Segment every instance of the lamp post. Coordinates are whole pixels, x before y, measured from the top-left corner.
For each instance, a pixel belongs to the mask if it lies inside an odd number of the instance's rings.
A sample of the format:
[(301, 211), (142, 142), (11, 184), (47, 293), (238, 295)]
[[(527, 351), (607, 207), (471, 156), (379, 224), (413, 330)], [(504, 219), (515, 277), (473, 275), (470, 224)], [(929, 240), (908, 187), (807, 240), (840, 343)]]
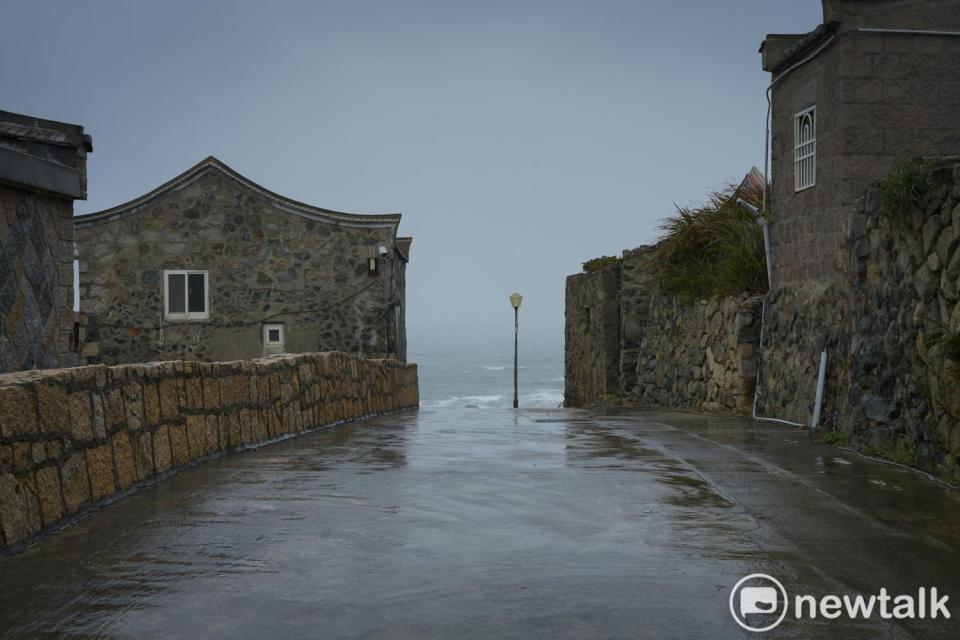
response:
[(513, 407), (518, 409), (518, 321), (519, 310), (522, 302), (522, 295), (519, 293), (512, 293), (509, 298), (512, 306), (515, 312), (515, 322), (514, 367), (514, 392)]

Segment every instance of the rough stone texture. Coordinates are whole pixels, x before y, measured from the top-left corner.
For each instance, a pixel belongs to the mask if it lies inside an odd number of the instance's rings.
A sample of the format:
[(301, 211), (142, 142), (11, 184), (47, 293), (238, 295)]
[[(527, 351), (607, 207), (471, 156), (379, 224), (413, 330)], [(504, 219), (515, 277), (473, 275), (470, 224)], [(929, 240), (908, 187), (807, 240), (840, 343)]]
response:
[(619, 269), (610, 269), (595, 272), (578, 274), (566, 278), (566, 303), (565, 402), (567, 406), (581, 406), (598, 402), (607, 396), (617, 395), (619, 387), (619, 351), (618, 347), (619, 315)]
[[(960, 155), (960, 120), (956, 116), (960, 98), (956, 62), (960, 55), (960, 38), (946, 36), (856, 32), (858, 26), (960, 31), (960, 2), (956, 0), (886, 2), (856, 2), (832, 3), (843, 9), (824, 7), (840, 23), (831, 43), (812, 60), (780, 77), (783, 67), (774, 69), (778, 81), (772, 91), (771, 231), (774, 285), (809, 280), (835, 281), (834, 257), (844, 243), (843, 219), (877, 176), (885, 175), (895, 157), (931, 157)], [(817, 109), (816, 142), (817, 163), (816, 186), (795, 193), (794, 172), (794, 115), (814, 104)], [(783, 36), (773, 36), (764, 43), (765, 63)]]
[[(957, 473), (957, 452), (951, 450), (952, 426), (960, 420), (960, 376), (956, 375), (959, 364), (949, 361), (933, 344), (935, 337), (946, 332), (960, 333), (960, 272), (953, 276), (947, 271), (934, 278), (929, 252), (942, 252), (941, 261), (948, 264), (960, 255), (960, 218), (953, 215), (960, 201), (960, 165), (947, 164), (931, 174), (936, 186), (924, 208), (913, 211), (893, 212), (878, 209), (876, 194), (872, 192), (846, 215), (845, 242), (834, 265), (838, 280), (832, 284), (797, 283), (776, 288), (770, 295), (761, 388), (757, 404), (762, 414), (808, 423), (814, 398), (816, 369), (820, 351), (826, 349), (829, 358), (823, 425), (843, 431), (850, 440), (883, 453), (905, 448), (913, 457), (908, 462), (949, 475)], [(938, 219), (936, 238), (930, 237), (930, 219)]]
[[(417, 367), (391, 359), (363, 359), (343, 353), (312, 353), (224, 363), (172, 362), (107, 367), (102, 365), (60, 370), (30, 371), (0, 375), (0, 398), (8, 398), (28, 415), (17, 416), (15, 422), (4, 410), (0, 442), (0, 555), (22, 549), (23, 545), (72, 516), (152, 478), (205, 458), (350, 419), (414, 407), (418, 404)], [(96, 427), (98, 405), (103, 427)], [(145, 400), (145, 395), (157, 395), (156, 403)], [(211, 391), (201, 403), (201, 388)]]
[[(74, 199), (85, 197), (85, 160), (90, 138), (84, 136), (82, 127), (0, 111), (0, 372), (74, 365), (77, 361), (72, 342), (74, 325), (73, 288), (74, 231), (72, 221)], [(73, 179), (75, 186), (66, 193), (58, 191), (57, 179), (62, 176)]]
[(566, 301), (566, 344), (565, 403), (569, 407), (589, 405), (606, 401), (655, 406), (749, 413), (755, 389), (762, 298), (755, 295), (684, 303), (667, 296), (656, 286), (651, 261), (654, 255), (652, 246), (625, 251), (618, 265), (599, 272), (574, 275), (567, 278)]
[(755, 387), (762, 296), (747, 297), (715, 298), (687, 304), (653, 290), (645, 332), (638, 351), (637, 384), (632, 391), (641, 404), (748, 414), (751, 410)]
[[(286, 352), (344, 351), (370, 356), (393, 354), (405, 361), (405, 272), (410, 240), (396, 237), (400, 215), (366, 216), (326, 211), (277, 196), (243, 178), (214, 158), (209, 158), (149, 195), (114, 209), (76, 218), (81, 308), (88, 324), (85, 331), (87, 362), (111, 364), (171, 360), (223, 361), (256, 358), (273, 353), (263, 343), (264, 323), (284, 324)], [(209, 320), (176, 320), (164, 318), (164, 270), (197, 270), (209, 272)], [(377, 274), (370, 276), (368, 259), (377, 258)], [(380, 245), (389, 251), (386, 257), (379, 256)]]
[[(880, 211), (875, 187), (845, 212), (842, 245), (833, 257), (833, 279), (798, 281), (778, 286), (768, 294), (763, 348), (758, 348), (762, 310), (761, 298), (738, 298), (682, 303), (661, 294), (652, 280), (649, 248), (625, 252), (619, 267), (619, 331), (584, 331), (584, 300), (610, 300), (609, 284), (595, 276), (578, 275), (567, 280), (567, 404), (572, 407), (620, 395), (619, 401), (635, 404), (750, 413), (758, 364), (760, 368), (760, 387), (756, 394), (758, 415), (811, 424), (821, 352), (827, 351), (828, 362), (821, 427), (838, 430), (848, 441), (892, 458), (960, 480), (960, 363), (951, 361), (935, 344), (938, 335), (960, 334), (960, 165), (949, 159), (936, 162), (928, 202), (912, 211)], [(619, 386), (613, 392), (610, 378), (593, 374), (611, 368), (618, 353), (622, 367)], [(623, 362), (636, 363), (636, 378), (623, 375)]]

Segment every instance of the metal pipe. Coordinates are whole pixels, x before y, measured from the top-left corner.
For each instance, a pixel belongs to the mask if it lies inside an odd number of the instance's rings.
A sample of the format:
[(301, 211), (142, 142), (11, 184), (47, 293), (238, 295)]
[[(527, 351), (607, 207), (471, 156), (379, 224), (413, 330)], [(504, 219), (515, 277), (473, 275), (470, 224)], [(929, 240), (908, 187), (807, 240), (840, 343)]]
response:
[(823, 401), (823, 397), (828, 356), (826, 350), (822, 350), (821, 355), (816, 390), (814, 409), (810, 427), (815, 428), (819, 426), (821, 415)]
[[(768, 290), (763, 296), (762, 305), (760, 338), (758, 348), (762, 363), (762, 352), (765, 334), (765, 320), (769, 293), (773, 287), (771, 251), (769, 227), (765, 217), (768, 211), (769, 170), (770, 158), (770, 134), (772, 111), (771, 91), (776, 84), (793, 71), (812, 60), (831, 44), (837, 36), (833, 35), (810, 54), (785, 70), (772, 80), (765, 92), (767, 103), (767, 110), (765, 119), (764, 162), (761, 215), (763, 219), (763, 228), (765, 252), (765, 257), (767, 262)], [(762, 364), (758, 363), (755, 391), (752, 412), (752, 419), (803, 427), (807, 425), (777, 418), (762, 417), (757, 414), (757, 407), (761, 384)]]
[(738, 198), (737, 203), (742, 209), (755, 216), (756, 220), (761, 227), (763, 236), (767, 276), (768, 276), (768, 291), (772, 284), (772, 268), (769, 225), (766, 220), (757, 208), (740, 198)]
[(859, 32), (876, 33), (903, 34), (908, 35), (925, 35), (948, 36), (956, 37), (960, 36), (960, 32), (954, 31), (925, 30), (915, 29), (872, 28), (871, 28), (858, 28), (855, 30)]

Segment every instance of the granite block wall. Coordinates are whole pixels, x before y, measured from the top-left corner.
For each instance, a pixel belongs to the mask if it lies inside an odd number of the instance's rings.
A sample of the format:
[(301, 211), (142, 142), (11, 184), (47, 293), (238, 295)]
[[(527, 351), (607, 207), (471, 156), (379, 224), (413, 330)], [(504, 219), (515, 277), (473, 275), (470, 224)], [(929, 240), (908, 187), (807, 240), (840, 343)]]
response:
[(844, 439), (879, 453), (960, 479), (960, 363), (950, 360), (936, 346), (936, 336), (960, 333), (960, 166), (948, 161), (932, 171), (933, 186), (924, 206), (895, 211), (884, 210), (879, 204), (875, 187), (849, 209), (842, 224), (845, 242), (834, 259), (834, 271), (841, 276), (835, 283), (800, 283), (779, 287), (770, 293), (758, 408), (759, 413), (807, 423), (814, 399), (816, 367), (821, 350), (827, 350), (829, 360), (823, 419), (824, 428), (837, 430)]
[[(847, 212), (896, 157), (935, 157), (960, 155), (960, 120), (956, 116), (960, 101), (956, 61), (960, 55), (960, 38), (934, 34), (856, 32), (856, 27), (925, 29), (937, 31), (960, 30), (960, 3), (956, 0), (930, 0), (898, 3), (839, 2), (828, 12), (843, 23), (829, 45), (816, 58), (779, 79), (772, 92), (771, 167), (771, 227), (775, 285), (815, 280), (835, 281), (834, 256), (842, 249), (844, 238), (842, 224)], [(795, 193), (794, 174), (794, 114), (815, 105), (817, 110), (817, 161), (816, 186)], [(870, 4), (889, 5), (884, 10), (870, 11)]]
[(71, 342), (74, 324), (73, 257), (74, 250), (71, 200), (0, 185), (0, 372), (74, 365), (77, 359)]
[(696, 301), (681, 301), (666, 295), (657, 287), (652, 269), (653, 247), (643, 247), (625, 252), (618, 265), (598, 272), (583, 273), (568, 277), (566, 291), (565, 405), (570, 407), (596, 405), (604, 402), (748, 414), (752, 406), (758, 351), (761, 298), (743, 296)]
[(643, 405), (732, 413), (746, 415), (751, 412), (756, 380), (762, 296), (737, 296), (689, 302), (681, 301), (653, 291), (638, 354), (635, 387), (626, 390), (635, 401)]
[(106, 367), (102, 365), (0, 375), (0, 555), (13, 552), (82, 513), (149, 482), (200, 460), (348, 420), (418, 406), (417, 366), (392, 360), (369, 360), (338, 352), (274, 356), (258, 360), (212, 363), (180, 361)]
[(599, 271), (578, 274), (568, 277), (566, 282), (565, 371), (565, 406), (581, 406), (595, 403), (609, 396), (616, 396), (619, 391), (619, 325), (620, 319), (619, 268), (609, 268)]
[[(284, 352), (343, 351), (376, 358), (392, 354), (405, 361), (405, 270), (411, 240), (405, 239), (401, 253), (396, 238), (399, 214), (372, 216), (333, 212), (298, 203), (267, 191), (210, 157), (162, 187), (134, 201), (107, 211), (76, 217), (76, 236), (79, 258), (80, 308), (88, 318), (84, 355), (91, 365), (173, 360), (217, 361), (258, 358), (274, 352), (263, 341), (264, 323), (284, 325)], [(171, 319), (165, 311), (164, 270), (206, 271), (209, 285), (208, 318)], [(378, 263), (374, 273), (368, 268), (371, 257)]]

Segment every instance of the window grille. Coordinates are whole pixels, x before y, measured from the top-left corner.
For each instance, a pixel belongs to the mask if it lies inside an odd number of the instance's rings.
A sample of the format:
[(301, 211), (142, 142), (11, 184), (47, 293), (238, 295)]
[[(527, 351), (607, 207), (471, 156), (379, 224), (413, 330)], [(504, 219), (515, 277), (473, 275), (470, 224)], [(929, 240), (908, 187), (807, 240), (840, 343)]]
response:
[(816, 107), (813, 106), (795, 115), (795, 191), (800, 191), (815, 186), (816, 182)]

